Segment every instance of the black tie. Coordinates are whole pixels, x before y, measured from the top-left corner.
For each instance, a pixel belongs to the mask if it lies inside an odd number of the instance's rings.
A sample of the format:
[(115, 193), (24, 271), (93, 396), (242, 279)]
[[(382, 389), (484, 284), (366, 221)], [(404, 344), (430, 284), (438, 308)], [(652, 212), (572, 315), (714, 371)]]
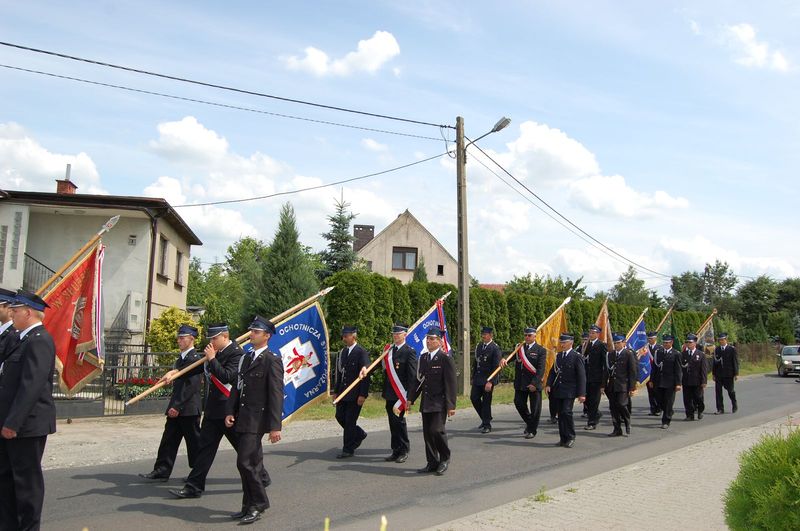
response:
[(241, 372), (244, 373), (250, 366), (253, 360), (253, 358), (255, 351), (251, 351), (251, 352), (246, 354), (243, 361), (242, 366)]

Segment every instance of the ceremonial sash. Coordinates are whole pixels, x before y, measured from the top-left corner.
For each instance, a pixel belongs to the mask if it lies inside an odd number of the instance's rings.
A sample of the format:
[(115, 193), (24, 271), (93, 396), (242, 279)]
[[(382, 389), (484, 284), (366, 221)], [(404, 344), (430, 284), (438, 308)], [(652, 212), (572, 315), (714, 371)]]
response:
[(394, 366), (392, 354), (392, 347), (388, 344), (385, 349), (387, 353), (383, 361), (386, 372), (386, 376), (398, 399), (392, 409), (399, 413), (405, 411), (407, 408), (407, 392), (399, 378)]
[(535, 368), (528, 359), (524, 352), (524, 344), (519, 346), (518, 353), (518, 358), (522, 364), (525, 369), (532, 374), (536, 376), (537, 372)]
[(214, 375), (208, 372), (210, 379), (220, 392), (226, 397), (230, 397), (230, 392), (232, 388), (232, 384), (224, 384)]
[(444, 301), (441, 299), (437, 299), (436, 303), (437, 313), (441, 329), (443, 333), (442, 348), (443, 352), (449, 353), (450, 347), (448, 339), (448, 335), (443, 311), (443, 305)]

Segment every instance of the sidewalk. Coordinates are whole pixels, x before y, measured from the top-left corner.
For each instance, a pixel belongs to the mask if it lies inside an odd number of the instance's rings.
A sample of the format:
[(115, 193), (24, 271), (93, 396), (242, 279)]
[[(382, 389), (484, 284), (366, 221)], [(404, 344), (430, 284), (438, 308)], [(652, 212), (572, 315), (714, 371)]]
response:
[[(740, 430), (612, 471), (569, 484), (540, 495), (533, 493), (528, 497), (437, 526), (430, 530), (472, 530), (521, 529), (572, 530), (588, 527), (601, 530), (621, 529), (676, 530), (696, 529), (725, 530), (722, 495), (739, 470), (738, 455), (759, 441), (762, 435), (786, 429), (789, 419), (785, 418), (754, 427)], [(790, 417), (793, 425), (800, 424), (800, 411)]]

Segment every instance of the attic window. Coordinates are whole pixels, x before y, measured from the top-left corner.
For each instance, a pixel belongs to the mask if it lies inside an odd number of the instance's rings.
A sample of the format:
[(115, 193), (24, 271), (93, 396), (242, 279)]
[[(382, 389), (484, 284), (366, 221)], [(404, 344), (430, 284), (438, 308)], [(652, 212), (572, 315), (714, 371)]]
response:
[(135, 246), (137, 242), (137, 236), (135, 235), (129, 235), (128, 238), (128, 245), (131, 246)]

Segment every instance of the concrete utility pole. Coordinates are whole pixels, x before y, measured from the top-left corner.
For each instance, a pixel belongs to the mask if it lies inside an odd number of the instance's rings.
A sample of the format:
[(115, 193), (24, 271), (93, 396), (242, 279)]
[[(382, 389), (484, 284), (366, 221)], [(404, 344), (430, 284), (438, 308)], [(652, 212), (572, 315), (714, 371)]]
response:
[(468, 262), (467, 200), (466, 179), (466, 155), (463, 118), (459, 116), (456, 120), (457, 200), (458, 266), (458, 317), (461, 324), (457, 341), (457, 349), (461, 357), (461, 366), (462, 378), (459, 382), (459, 392), (463, 393), (470, 388), (471, 371), (470, 320), (470, 299), (469, 295), (470, 281)]

